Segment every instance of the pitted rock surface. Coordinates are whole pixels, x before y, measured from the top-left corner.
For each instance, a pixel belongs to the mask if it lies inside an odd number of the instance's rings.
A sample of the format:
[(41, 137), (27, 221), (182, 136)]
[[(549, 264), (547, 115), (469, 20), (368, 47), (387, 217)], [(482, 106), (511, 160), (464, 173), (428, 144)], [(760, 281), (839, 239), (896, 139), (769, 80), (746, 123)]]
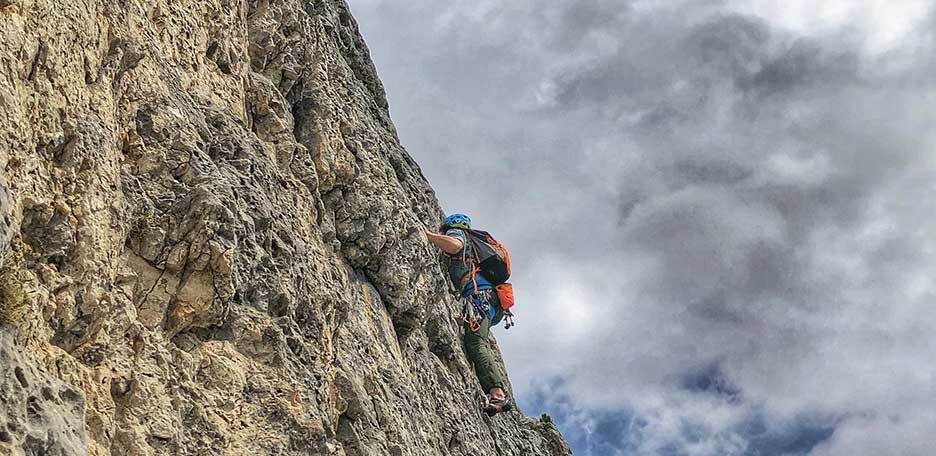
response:
[(60, 381), (37, 367), (21, 349), (14, 345), (10, 327), (0, 327), (0, 401), (3, 405), (0, 409), (0, 451), (4, 454), (44, 455), (55, 456), (79, 455), (85, 453), (85, 430), (83, 424), (84, 400), (83, 395), (79, 390)]
[(0, 448), (30, 454), (22, 442), (48, 428), (43, 445), (54, 440), (60, 454), (123, 455), (564, 455), (572, 453), (553, 424), (514, 413), (488, 418), (479, 411), (480, 388), (460, 344), (459, 305), (451, 296), (437, 253), (422, 233), (422, 225), (435, 226), (443, 215), (432, 189), (396, 137), (381, 84), (347, 4), (340, 0), (187, 0), (54, 2), (43, 0), (0, 1), (0, 199), (0, 319), (10, 330), (3, 342), (30, 377), (20, 390), (4, 371), (5, 390), (16, 399), (0, 403), (0, 416), (16, 417), (47, 384), (56, 417), (33, 426), (16, 424)]

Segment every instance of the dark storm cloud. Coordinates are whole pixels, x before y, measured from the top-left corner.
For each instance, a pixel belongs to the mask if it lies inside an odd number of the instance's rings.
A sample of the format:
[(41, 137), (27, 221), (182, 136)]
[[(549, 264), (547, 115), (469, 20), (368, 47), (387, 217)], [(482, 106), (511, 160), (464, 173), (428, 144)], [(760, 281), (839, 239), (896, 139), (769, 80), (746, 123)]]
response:
[[(564, 379), (548, 388), (566, 401), (562, 418), (580, 445), (599, 434), (625, 433), (618, 438), (602, 437), (601, 444), (634, 454), (771, 454), (769, 446), (792, 454), (845, 455), (860, 441), (884, 454), (926, 454), (925, 429), (936, 427), (933, 375), (927, 347), (936, 344), (932, 252), (936, 251), (936, 199), (932, 126), (936, 118), (935, 11), (888, 53), (870, 54), (850, 32), (804, 36), (760, 18), (733, 13), (732, 2), (544, 2), (522, 1), (442, 5), (431, 1), (351, 0), (387, 89), (393, 116), (403, 142), (425, 171), (448, 211), (465, 211), (511, 246), (521, 324), (499, 339), (521, 399), (541, 379)], [(607, 448), (587, 443), (598, 454), (615, 454)]]

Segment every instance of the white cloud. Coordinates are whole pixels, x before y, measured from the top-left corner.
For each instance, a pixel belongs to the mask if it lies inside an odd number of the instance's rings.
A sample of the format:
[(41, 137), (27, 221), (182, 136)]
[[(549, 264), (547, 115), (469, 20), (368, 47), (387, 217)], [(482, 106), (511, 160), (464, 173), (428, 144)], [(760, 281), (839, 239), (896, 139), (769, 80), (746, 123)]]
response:
[(752, 14), (791, 30), (800, 35), (819, 36), (836, 33), (845, 28), (854, 28), (856, 33), (860, 34), (863, 45), (872, 53), (884, 53), (902, 45), (904, 41), (926, 17), (932, 7), (932, 3), (927, 0), (902, 0), (898, 1), (878, 0), (833, 0), (829, 1), (791, 0), (780, 2), (773, 0), (731, 0), (733, 10), (743, 13)]
[(929, 456), (936, 452), (936, 441), (931, 437), (936, 426), (936, 415), (932, 408), (924, 409), (896, 410), (882, 415), (874, 414), (851, 417), (839, 426), (829, 441), (825, 442), (811, 452), (809, 456), (895, 455), (908, 456)]

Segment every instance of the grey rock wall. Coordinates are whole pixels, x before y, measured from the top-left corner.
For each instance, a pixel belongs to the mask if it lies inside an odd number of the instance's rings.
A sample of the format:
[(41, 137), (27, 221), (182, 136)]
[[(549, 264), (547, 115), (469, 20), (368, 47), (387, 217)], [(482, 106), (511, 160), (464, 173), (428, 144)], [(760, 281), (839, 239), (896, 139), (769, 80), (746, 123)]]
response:
[(10, 327), (0, 327), (0, 401), (3, 405), (0, 414), (0, 448), (15, 449), (25, 455), (63, 456), (83, 453), (86, 447), (83, 421), (84, 399), (80, 391), (56, 379), (36, 366), (20, 348), (14, 345)]
[(3, 180), (0, 178), (0, 267), (2, 267), (8, 252), (9, 242), (13, 235), (13, 231), (11, 215), (10, 198), (8, 190)]
[(0, 452), (33, 454), (23, 445), (32, 429), (54, 429), (43, 442), (55, 441), (60, 454), (205, 455), (225, 454), (418, 455), (559, 455), (571, 453), (555, 426), (514, 413), (489, 418), (480, 414), (476, 402), (481, 392), (460, 345), (457, 303), (452, 300), (437, 255), (420, 230), (423, 224), (436, 225), (442, 214), (431, 187), (397, 140), (382, 87), (347, 5), (341, 0), (42, 1), (0, 2), (0, 249), (0, 319), (10, 330), (3, 343), (37, 380), (17, 390), (4, 369), (2, 393), (21, 401), (0, 403), (0, 416), (21, 417), (25, 403), (46, 385), (62, 419), (15, 430), (0, 445)]

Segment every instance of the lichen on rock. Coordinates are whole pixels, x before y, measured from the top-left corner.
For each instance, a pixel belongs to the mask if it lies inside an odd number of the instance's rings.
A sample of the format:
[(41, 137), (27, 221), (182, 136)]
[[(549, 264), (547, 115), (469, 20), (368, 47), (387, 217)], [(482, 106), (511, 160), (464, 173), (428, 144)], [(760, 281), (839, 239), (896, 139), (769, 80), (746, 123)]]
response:
[(56, 416), (33, 428), (19, 425), (18, 403), (46, 396), (17, 382), (16, 368), (0, 371), (0, 395), (16, 399), (1, 405), (0, 453), (53, 454), (212, 455), (216, 454), (429, 455), (559, 455), (572, 453), (553, 424), (511, 413), (488, 419), (476, 406), (481, 392), (460, 344), (459, 305), (451, 296), (437, 256), (420, 230), (443, 215), (431, 187), (397, 139), (381, 84), (347, 5), (341, 0), (215, 0), (92, 2), (0, 2), (0, 67), (0, 255), (0, 320), (6, 324), (1, 348), (29, 371), (28, 385), (47, 385)]

